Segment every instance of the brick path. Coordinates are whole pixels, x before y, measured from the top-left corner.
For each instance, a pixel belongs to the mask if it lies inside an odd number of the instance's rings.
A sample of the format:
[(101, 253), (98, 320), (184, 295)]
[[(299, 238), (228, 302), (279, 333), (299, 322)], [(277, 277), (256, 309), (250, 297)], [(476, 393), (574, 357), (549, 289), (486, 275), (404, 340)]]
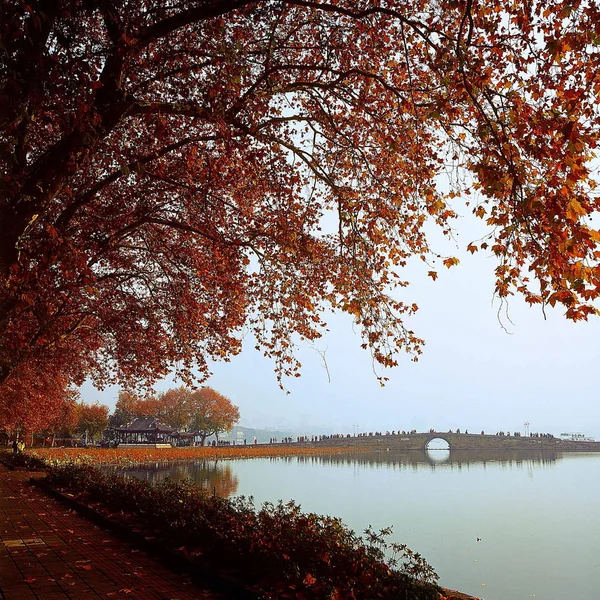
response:
[(125, 598), (132, 600), (222, 600), (224, 596), (196, 587), (187, 577), (172, 572), (144, 553), (125, 543), (80, 517), (76, 513), (50, 498), (29, 483), (30, 473), (8, 470), (0, 463), (0, 600), (114, 600)]

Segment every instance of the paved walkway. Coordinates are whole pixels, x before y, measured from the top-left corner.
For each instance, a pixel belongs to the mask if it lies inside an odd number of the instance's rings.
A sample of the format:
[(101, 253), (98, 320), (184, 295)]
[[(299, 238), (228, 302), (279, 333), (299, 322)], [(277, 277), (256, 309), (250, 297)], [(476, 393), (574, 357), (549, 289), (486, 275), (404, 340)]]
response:
[(30, 473), (19, 471), (10, 471), (0, 463), (0, 600), (116, 600), (122, 598), (133, 600), (222, 600), (224, 596), (200, 589), (184, 576), (172, 572), (150, 557), (80, 517), (73, 511), (47, 496), (29, 483)]

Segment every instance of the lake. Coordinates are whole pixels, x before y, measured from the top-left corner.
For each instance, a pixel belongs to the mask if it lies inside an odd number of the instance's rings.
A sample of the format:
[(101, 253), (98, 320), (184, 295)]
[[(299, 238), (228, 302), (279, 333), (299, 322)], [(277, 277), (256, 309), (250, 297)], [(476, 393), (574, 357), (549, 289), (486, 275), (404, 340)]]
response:
[(241, 495), (253, 496), (257, 505), (263, 502), (294, 499), (306, 511), (340, 517), (355, 531), (362, 532), (369, 524), (377, 529), (394, 526), (390, 540), (404, 543), (424, 556), (440, 575), (440, 584), (488, 600), (595, 600), (600, 597), (600, 453), (508, 453), (431, 451), (426, 453), (395, 454), (388, 452), (216, 461), (201, 461), (151, 469), (128, 469), (120, 472), (155, 482), (168, 476), (174, 479), (190, 478), (198, 484), (225, 496)]

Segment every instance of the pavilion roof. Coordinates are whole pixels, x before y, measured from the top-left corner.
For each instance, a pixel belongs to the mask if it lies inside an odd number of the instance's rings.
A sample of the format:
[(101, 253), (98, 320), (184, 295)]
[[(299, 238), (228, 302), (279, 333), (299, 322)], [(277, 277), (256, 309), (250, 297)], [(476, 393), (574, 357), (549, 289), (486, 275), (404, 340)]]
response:
[(126, 426), (116, 428), (117, 431), (135, 433), (154, 432), (172, 434), (176, 434), (177, 430), (161, 422), (156, 417), (140, 417), (135, 419)]

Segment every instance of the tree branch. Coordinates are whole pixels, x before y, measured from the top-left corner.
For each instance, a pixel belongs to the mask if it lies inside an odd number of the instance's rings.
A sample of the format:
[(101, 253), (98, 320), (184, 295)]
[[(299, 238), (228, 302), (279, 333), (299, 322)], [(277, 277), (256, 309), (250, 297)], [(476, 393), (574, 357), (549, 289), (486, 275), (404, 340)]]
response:
[(161, 38), (165, 37), (169, 34), (181, 28), (199, 21), (204, 21), (236, 10), (248, 5), (257, 3), (256, 0), (204, 0), (200, 5), (190, 9), (168, 17), (149, 26), (140, 33), (137, 39), (136, 48), (142, 48)]
[(78, 210), (93, 199), (95, 195), (102, 191), (107, 186), (116, 181), (121, 177), (146, 165), (190, 143), (201, 141), (209, 141), (219, 139), (218, 136), (206, 136), (204, 137), (188, 137), (181, 140), (133, 161), (115, 171), (98, 182), (63, 210), (55, 222), (55, 227), (60, 228), (67, 226), (70, 221)]

